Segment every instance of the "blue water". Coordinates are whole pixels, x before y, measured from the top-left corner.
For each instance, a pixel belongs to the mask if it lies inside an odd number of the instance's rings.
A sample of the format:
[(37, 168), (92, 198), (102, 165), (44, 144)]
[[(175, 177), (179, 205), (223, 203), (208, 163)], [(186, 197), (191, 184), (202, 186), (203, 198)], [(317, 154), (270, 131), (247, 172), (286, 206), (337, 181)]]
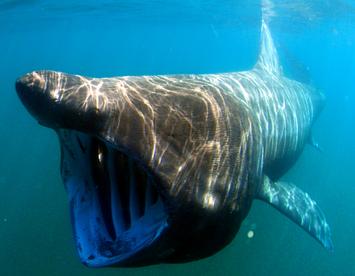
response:
[[(252, 209), (232, 244), (213, 257), (193, 263), (178, 265), (162, 265), (133, 269), (89, 269), (80, 264), (75, 251), (69, 219), (67, 199), (59, 174), (59, 145), (54, 132), (38, 125), (22, 106), (15, 93), (14, 80), (24, 73), (38, 69), (49, 69), (97, 77), (123, 75), (186, 73), (205, 73), (246, 70), (254, 66), (258, 53), (261, 10), (259, 1), (218, 0), (164, 0), (146, 1), (140, 0), (100, 1), (0, 0), (0, 149), (0, 275), (157, 275), (317, 275), (355, 275), (355, 184), (354, 180), (355, 130), (355, 1), (280, 1), (274, 1), (268, 10), (271, 20), (270, 27), (280, 55), (284, 71), (291, 77), (308, 83), (322, 90), (327, 97), (327, 104), (314, 128), (313, 135), (325, 150), (322, 154), (307, 146), (300, 159), (284, 179), (293, 182), (306, 191), (320, 204), (333, 231), (334, 252), (328, 252), (298, 227), (265, 203), (254, 201)], [(250, 240), (247, 236), (249, 229), (256, 233)]]

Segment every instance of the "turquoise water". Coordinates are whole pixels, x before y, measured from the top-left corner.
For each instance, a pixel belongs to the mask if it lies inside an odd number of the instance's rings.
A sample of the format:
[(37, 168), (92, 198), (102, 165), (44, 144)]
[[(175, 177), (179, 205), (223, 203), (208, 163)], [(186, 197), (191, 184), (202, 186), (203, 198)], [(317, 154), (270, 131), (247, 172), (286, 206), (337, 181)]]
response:
[[(33, 0), (0, 1), (0, 89), (2, 97), (0, 104), (0, 142), (2, 146), (0, 164), (0, 275), (157, 275), (289, 275), (355, 275), (354, 199), (355, 194), (354, 173), (355, 97), (355, 1), (274, 1), (268, 7), (268, 14), (272, 17), (270, 28), (276, 43), (284, 70), (291, 77), (320, 88), (327, 97), (327, 104), (314, 128), (313, 135), (325, 150), (322, 154), (307, 146), (300, 159), (284, 179), (293, 182), (306, 191), (319, 203), (327, 217), (333, 232), (334, 252), (328, 252), (293, 223), (263, 202), (255, 201), (251, 211), (232, 244), (213, 257), (193, 263), (178, 265), (162, 265), (133, 269), (89, 269), (80, 264), (76, 254), (70, 225), (67, 198), (59, 174), (59, 145), (54, 132), (42, 127), (29, 115), (18, 99), (14, 87), (14, 80), (24, 73), (39, 69), (49, 69), (97, 77), (123, 75), (186, 73), (205, 73), (246, 70), (253, 66), (258, 55), (261, 9), (259, 1), (172, 1), (73, 1), (61, 2)], [(251, 229), (255, 234), (253, 238), (246, 237)]]

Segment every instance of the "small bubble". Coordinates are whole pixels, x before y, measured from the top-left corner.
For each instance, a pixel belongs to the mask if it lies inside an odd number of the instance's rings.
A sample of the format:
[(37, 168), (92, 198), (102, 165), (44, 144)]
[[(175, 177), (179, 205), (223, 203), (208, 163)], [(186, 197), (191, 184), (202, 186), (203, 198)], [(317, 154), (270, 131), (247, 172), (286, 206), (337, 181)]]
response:
[(250, 239), (254, 237), (254, 232), (255, 231), (252, 230), (248, 231), (247, 236), (249, 239)]

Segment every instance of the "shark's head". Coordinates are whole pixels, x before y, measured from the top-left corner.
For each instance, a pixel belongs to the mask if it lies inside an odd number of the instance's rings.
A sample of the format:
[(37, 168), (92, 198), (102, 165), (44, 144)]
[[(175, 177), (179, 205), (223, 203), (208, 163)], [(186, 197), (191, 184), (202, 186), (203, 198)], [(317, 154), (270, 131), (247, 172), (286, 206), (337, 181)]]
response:
[[(37, 71), (25, 75), (16, 81), (16, 91), (30, 113), (43, 125), (54, 129), (58, 134), (61, 145), (61, 173), (69, 198), (72, 223), (78, 252), (83, 263), (92, 267), (111, 266), (136, 266), (164, 262), (181, 262), (197, 259), (211, 255), (229, 243), (237, 232), (251, 202), (250, 187), (233, 185), (252, 178), (247, 169), (256, 162), (250, 158), (244, 163), (240, 158), (241, 154), (247, 155), (250, 148), (240, 147), (248, 138), (241, 130), (250, 128), (248, 120), (237, 109), (238, 119), (230, 119), (234, 106), (227, 100), (220, 98), (218, 93), (201, 93), (193, 87), (161, 77), (134, 77), (106, 79), (93, 79), (51, 71)], [(176, 93), (167, 93), (163, 88), (174, 84)]]

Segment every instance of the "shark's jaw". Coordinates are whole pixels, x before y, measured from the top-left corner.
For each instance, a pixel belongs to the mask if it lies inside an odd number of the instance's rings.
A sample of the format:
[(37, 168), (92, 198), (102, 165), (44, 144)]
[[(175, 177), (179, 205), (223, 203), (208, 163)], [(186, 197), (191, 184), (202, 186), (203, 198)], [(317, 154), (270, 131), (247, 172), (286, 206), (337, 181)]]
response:
[(61, 173), (69, 198), (72, 223), (77, 250), (81, 260), (86, 265), (92, 267), (136, 265), (142, 260), (145, 262), (150, 259), (149, 249), (153, 247), (161, 238), (167, 228), (167, 221), (168, 217), (162, 196), (158, 191), (156, 178), (149, 173), (139, 161), (122, 149), (115, 148), (108, 143), (77, 131), (67, 130), (58, 130), (62, 152)]

